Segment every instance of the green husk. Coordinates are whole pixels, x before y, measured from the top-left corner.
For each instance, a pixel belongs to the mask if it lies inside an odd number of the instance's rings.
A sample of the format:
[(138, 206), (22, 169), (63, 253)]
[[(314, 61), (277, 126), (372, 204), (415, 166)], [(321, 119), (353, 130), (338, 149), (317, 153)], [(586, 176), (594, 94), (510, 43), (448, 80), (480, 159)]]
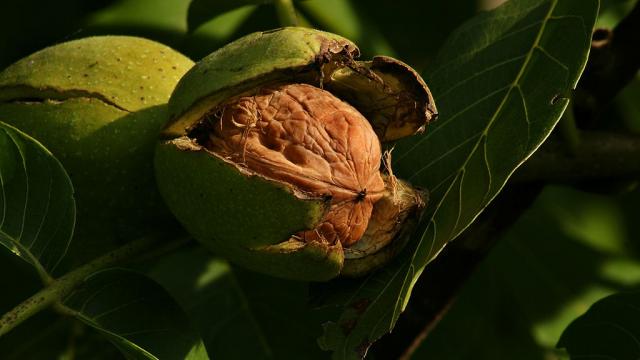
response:
[(123, 36), (102, 36), (70, 41), (41, 50), (13, 64), (0, 73), (0, 120), (18, 128), (39, 140), (62, 162), (74, 184), (78, 218), (74, 237), (66, 259), (67, 267), (83, 263), (145, 233), (157, 223), (170, 223), (171, 216), (164, 206), (155, 186), (152, 159), (158, 132), (167, 120), (167, 101), (179, 78), (193, 65), (192, 61), (168, 47), (146, 39)]

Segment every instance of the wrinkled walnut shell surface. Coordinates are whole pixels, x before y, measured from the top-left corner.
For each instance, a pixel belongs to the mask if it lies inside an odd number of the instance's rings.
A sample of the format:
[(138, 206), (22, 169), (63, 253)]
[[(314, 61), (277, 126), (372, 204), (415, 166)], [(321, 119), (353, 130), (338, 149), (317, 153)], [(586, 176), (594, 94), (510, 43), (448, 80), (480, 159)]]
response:
[(265, 177), (287, 183), (312, 196), (329, 198), (332, 205), (322, 221), (315, 229), (296, 234), (306, 242), (319, 241), (332, 244), (339, 240), (344, 247), (358, 242), (367, 228), (374, 204), (383, 196), (385, 186), (380, 173), (381, 149), (379, 140), (368, 120), (354, 108), (328, 92), (307, 84), (289, 84), (261, 89), (254, 95), (247, 95), (230, 100), (217, 109), (210, 124), (205, 146), (220, 156)]
[(380, 145), (420, 132), (437, 114), (433, 99), (425, 83), (415, 71), (401, 61), (385, 57), (375, 57), (369, 61), (356, 60), (359, 52), (355, 44), (337, 35), (307, 28), (290, 27), (250, 34), (219, 49), (201, 60), (180, 80), (169, 101), (170, 121), (162, 131), (155, 158), (158, 187), (172, 211), (192, 236), (216, 253), (239, 265), (275, 276), (308, 281), (325, 281), (340, 275), (361, 276), (387, 262), (402, 250), (425, 204), (426, 193), (395, 177), (391, 168), (391, 152), (380, 153)]

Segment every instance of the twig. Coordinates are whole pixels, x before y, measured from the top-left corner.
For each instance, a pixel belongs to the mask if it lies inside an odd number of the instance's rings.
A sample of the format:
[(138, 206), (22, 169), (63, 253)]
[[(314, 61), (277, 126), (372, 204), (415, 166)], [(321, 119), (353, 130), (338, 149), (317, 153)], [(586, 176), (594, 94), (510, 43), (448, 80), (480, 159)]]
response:
[[(563, 136), (550, 139), (514, 174), (510, 183), (467, 231), (458, 239), (447, 245), (443, 251), (427, 268), (416, 284), (406, 310), (401, 316), (392, 333), (385, 336), (373, 345), (369, 352), (372, 358), (391, 359), (408, 359), (417, 346), (441, 319), (454, 301), (457, 293), (492, 247), (502, 231), (510, 227), (531, 204), (543, 186), (543, 182), (573, 182), (597, 179), (636, 179), (640, 177), (640, 136), (613, 133), (581, 132), (579, 143), (574, 134), (565, 132)], [(640, 49), (637, 45), (637, 36), (640, 32), (640, 1), (633, 10), (613, 31), (597, 30), (593, 35), (592, 50), (587, 68), (576, 94), (576, 115), (581, 124), (590, 123), (615, 96), (636, 74), (640, 65)], [(570, 121), (559, 126), (571, 126), (571, 133), (575, 128)], [(571, 142), (570, 149), (567, 148), (567, 142)]]
[(399, 358), (399, 360), (410, 360), (415, 351), (420, 347), (422, 343), (427, 337), (431, 332), (444, 317), (456, 300), (456, 295), (453, 295), (442, 307), (439, 311), (434, 317), (418, 335), (413, 341), (410, 345)]
[(631, 134), (588, 131), (582, 131), (581, 140), (573, 155), (566, 151), (566, 145), (557, 138), (550, 139), (517, 171), (512, 180), (518, 182), (541, 181), (566, 183), (579, 182), (600, 179), (635, 179), (640, 178), (640, 136)]
[(576, 108), (576, 116), (584, 123), (591, 125), (596, 117), (600, 114), (605, 107), (636, 75), (640, 67), (640, 48), (638, 44), (638, 34), (640, 34), (640, 2), (637, 2), (633, 10), (612, 30), (604, 29), (597, 29), (593, 34), (591, 51), (587, 67), (580, 81), (576, 96), (577, 101)]
[(524, 184), (507, 187), (483, 213), (459, 238), (447, 245), (443, 251), (426, 269), (414, 287), (411, 298), (405, 311), (400, 317), (392, 333), (386, 335), (373, 345), (369, 352), (374, 359), (408, 359), (419, 344), (438, 323), (453, 303), (460, 289), (472, 274), (498, 239), (501, 232), (510, 227), (529, 206), (537, 196), (542, 187), (538, 184)]
[(574, 112), (572, 107), (568, 107), (564, 113), (558, 124), (558, 128), (565, 142), (565, 146), (568, 151), (573, 155), (577, 154), (579, 150), (580, 138), (580, 132), (575, 121)]
[(414, 288), (411, 299), (405, 312), (401, 316), (393, 332), (385, 336), (372, 346), (370, 352), (373, 358), (394, 359), (400, 358), (405, 359), (415, 350), (416, 344), (422, 341), (447, 311), (460, 289), (475, 270), (477, 266), (490, 250), (502, 231), (510, 227), (529, 206), (540, 191), (544, 182), (573, 182), (597, 179), (634, 179), (640, 177), (640, 136), (624, 134), (586, 131), (581, 133), (581, 140), (574, 155), (567, 151), (566, 144), (561, 137), (549, 139), (516, 173), (507, 186), (474, 224), (457, 239), (448, 245), (439, 257), (429, 264)]
[(86, 277), (98, 270), (105, 268), (132, 258), (132, 257), (155, 247), (158, 238), (154, 237), (146, 237), (127, 244), (76, 269), (51, 282), (48, 286), (18, 305), (10, 311), (0, 317), (0, 337), (5, 334), (24, 321), (63, 298), (73, 291), (75, 287), (84, 281)]

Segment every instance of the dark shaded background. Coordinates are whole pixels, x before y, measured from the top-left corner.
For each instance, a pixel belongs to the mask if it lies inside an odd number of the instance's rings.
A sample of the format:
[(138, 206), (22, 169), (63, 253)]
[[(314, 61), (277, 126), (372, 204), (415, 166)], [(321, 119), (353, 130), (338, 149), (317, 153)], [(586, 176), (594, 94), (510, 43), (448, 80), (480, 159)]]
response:
[[(0, 69), (16, 60), (46, 46), (76, 38), (99, 34), (123, 34), (147, 37), (170, 45), (196, 60), (214, 50), (223, 44), (251, 32), (279, 27), (274, 8), (268, 5), (248, 6), (205, 23), (190, 34), (187, 33), (187, 12), (190, 0), (131, 0), (125, 1), (103, 0), (88, 1), (76, 0), (45, 1), (25, 0), (21, 1), (1, 1), (0, 6)], [(448, 33), (476, 11), (476, 3), (467, 0), (433, 1), (399, 0), (393, 1), (380, 1), (313, 0), (304, 2), (300, 5), (302, 16), (314, 26), (346, 35), (358, 43), (366, 55), (377, 53), (392, 53), (419, 68), (426, 65)]]
[[(640, 284), (640, 224), (637, 209), (640, 202), (640, 193), (632, 182), (573, 187), (554, 185), (546, 186), (532, 206), (498, 242), (496, 247), (480, 265), (479, 270), (466, 284), (449, 312), (417, 351), (415, 359), (561, 359), (567, 356), (554, 348), (560, 334), (570, 321), (581, 314), (595, 301), (615, 291), (637, 289)], [(222, 45), (250, 32), (279, 27), (274, 8), (268, 5), (248, 6), (216, 17), (191, 32), (187, 32), (187, 13), (190, 0), (110, 0), (10, 1), (0, 1), (0, 69), (43, 47), (77, 38), (101, 34), (121, 34), (142, 36), (168, 44), (196, 61)], [(420, 71), (428, 74), (430, 62), (449, 33), (478, 10), (482, 2), (463, 0), (349, 0), (310, 0), (300, 4), (302, 21), (315, 27), (338, 33), (354, 40), (361, 48), (365, 57), (378, 54), (392, 55), (405, 61)], [(0, 342), (0, 357), (11, 348), (13, 358), (22, 358), (33, 349), (34, 344), (62, 354), (71, 342), (91, 344), (90, 348), (77, 347), (75, 355), (106, 358), (117, 355), (111, 346), (85, 330), (57, 321), (51, 325), (52, 314), (45, 313), (33, 320), (31, 327), (44, 329), (40, 339), (25, 333), (29, 328), (18, 329)], [(606, 112), (606, 129), (625, 128), (640, 133), (640, 81), (636, 78), (615, 100)], [(8, 286), (16, 293), (0, 296), (0, 310), (19, 302), (23, 296), (37, 290), (37, 282), (19, 260), (0, 252), (0, 268), (9, 269), (16, 275)], [(599, 21), (600, 26), (614, 26), (635, 1), (604, 1)], [(422, 322), (421, 314), (409, 312), (402, 316), (418, 324)], [(383, 359), (385, 351), (374, 347), (370, 356)], [(25, 335), (34, 341), (24, 343)], [(19, 349), (10, 344), (21, 343)]]

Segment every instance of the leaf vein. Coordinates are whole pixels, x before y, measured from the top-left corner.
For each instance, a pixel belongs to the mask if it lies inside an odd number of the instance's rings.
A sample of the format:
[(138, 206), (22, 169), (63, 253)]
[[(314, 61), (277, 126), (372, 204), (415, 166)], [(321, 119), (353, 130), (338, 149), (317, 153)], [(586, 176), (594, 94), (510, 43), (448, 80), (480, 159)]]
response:
[(566, 71), (568, 72), (569, 68), (553, 55), (547, 51), (544, 47), (537, 45), (535, 48), (550, 59), (555, 63), (561, 67)]
[(482, 136), (482, 131), (471, 136), (467, 139), (461, 142), (457, 145), (451, 148), (438, 157), (431, 161), (419, 170), (414, 173), (409, 179), (410, 180), (415, 178), (416, 176), (425, 171), (432, 166), (448, 156), (468, 143), (472, 141), (477, 137)]
[(423, 136), (410, 148), (398, 157), (397, 160), (398, 162), (404, 158), (421, 144), (459, 116), (474, 108), (476, 106), (492, 97), (497, 94), (504, 91), (509, 89), (512, 85), (507, 85), (480, 98), (474, 102), (457, 112), (453, 114), (445, 121), (441, 123), (434, 129)]
[[(541, 20), (532, 23), (521, 28), (515, 31), (507, 32), (492, 42), (489, 42), (485, 45), (484, 45), (466, 53), (461, 54), (451, 61), (443, 64), (438, 68), (434, 70), (431, 74), (431, 78), (435, 77), (438, 74), (444, 69), (448, 68), (452, 64), (459, 61), (464, 58), (470, 58), (487, 49), (489, 46), (494, 45), (520, 33), (524, 32), (541, 24), (545, 20)], [(504, 18), (511, 18), (506, 16)]]
[[(531, 60), (534, 49), (539, 43), (546, 28), (547, 21), (557, 6), (557, 0), (552, 0), (552, 4), (549, 9), (544, 19), (532, 46), (519, 71), (511, 85), (507, 86), (508, 90), (495, 112), (489, 121), (485, 129), (486, 134), (494, 122), (497, 119), (508, 99), (514, 86), (518, 85), (522, 78)], [(432, 214), (435, 214), (442, 205), (444, 199), (457, 179), (458, 174), (455, 179), (452, 181), (447, 190), (436, 206)], [(476, 150), (479, 142), (474, 149), (470, 153), (466, 160), (462, 164), (461, 169), (464, 169), (470, 158)], [(414, 263), (417, 255), (419, 251), (414, 251), (412, 256), (411, 263)], [(417, 250), (421, 247), (424, 239), (422, 236), (418, 242)]]
[(457, 82), (456, 84), (445, 91), (438, 96), (439, 101), (446, 97), (454, 90), (460, 87), (468, 82), (489, 72), (500, 68), (509, 64), (525, 58), (527, 54), (523, 54), (487, 67), (478, 72), (475, 73), (468, 77)]
[(129, 306), (148, 300), (147, 298), (139, 298), (134, 300), (133, 300), (123, 304), (121, 304), (117, 306), (103, 312), (99, 314), (94, 314), (90, 317), (96, 321), (100, 318), (111, 314)]

